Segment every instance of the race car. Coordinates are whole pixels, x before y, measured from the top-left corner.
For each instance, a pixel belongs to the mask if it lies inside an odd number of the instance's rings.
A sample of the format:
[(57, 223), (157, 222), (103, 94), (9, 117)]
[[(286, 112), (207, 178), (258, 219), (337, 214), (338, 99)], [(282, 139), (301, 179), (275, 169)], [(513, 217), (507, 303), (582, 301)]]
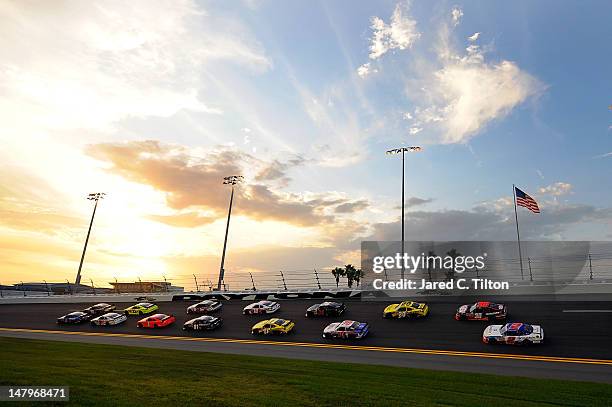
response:
[(91, 320), (91, 326), (104, 326), (119, 325), (127, 320), (127, 315), (114, 312), (110, 312), (102, 315)]
[(484, 343), (493, 344), (500, 343), (514, 345), (541, 344), (544, 340), (544, 332), (540, 325), (532, 325), (524, 323), (515, 322), (502, 325), (490, 325), (484, 330), (482, 339)]
[(254, 335), (285, 335), (293, 331), (295, 324), (293, 321), (284, 319), (272, 318), (272, 319), (260, 321), (252, 327), (251, 332)]
[(185, 322), (182, 329), (185, 331), (212, 330), (219, 328), (222, 324), (222, 320), (221, 318), (205, 315), (190, 320)]
[(88, 321), (92, 318), (91, 314), (81, 311), (75, 311), (77, 312), (72, 312), (63, 316), (59, 317), (57, 320), (57, 324), (61, 325), (78, 324)]
[(429, 312), (429, 306), (425, 303), (420, 303), (409, 301), (404, 301), (398, 304), (392, 304), (388, 306), (384, 309), (383, 316), (385, 318), (396, 318), (419, 317), (425, 317)]
[(148, 314), (155, 311), (160, 308), (155, 304), (142, 302), (137, 304), (136, 304), (125, 309), (124, 312), (127, 315), (141, 315)]
[(354, 339), (360, 339), (366, 336), (369, 331), (369, 324), (366, 322), (360, 322), (349, 320), (345, 320), (345, 321), (333, 323), (324, 328), (323, 335), (322, 333), (323, 338), (331, 338)]
[(90, 314), (94, 316), (99, 316), (110, 312), (115, 310), (115, 306), (105, 303), (98, 303), (83, 310), (83, 312), (89, 313)]
[(313, 305), (306, 310), (305, 317), (328, 316), (340, 316), (344, 312), (346, 308), (345, 304), (341, 303), (333, 302), (324, 302), (322, 303)]
[(192, 305), (187, 308), (186, 312), (189, 314), (205, 314), (213, 312), (220, 310), (222, 306), (221, 302), (214, 300), (205, 300), (198, 303)]
[(483, 320), (487, 321), (495, 319), (505, 319), (507, 315), (507, 310), (506, 305), (483, 301), (472, 304), (463, 305), (458, 308), (454, 318), (457, 320)]
[(153, 302), (157, 301), (157, 299), (153, 297), (145, 296), (138, 296), (140, 297), (135, 297), (134, 299), (139, 302)]
[(137, 322), (137, 328), (160, 328), (168, 326), (172, 324), (176, 321), (175, 317), (173, 315), (159, 314), (155, 314), (153, 315), (142, 319)]
[(247, 305), (243, 310), (243, 314), (247, 315), (262, 314), (270, 314), (275, 312), (280, 309), (280, 304), (272, 301), (265, 300), (261, 301)]

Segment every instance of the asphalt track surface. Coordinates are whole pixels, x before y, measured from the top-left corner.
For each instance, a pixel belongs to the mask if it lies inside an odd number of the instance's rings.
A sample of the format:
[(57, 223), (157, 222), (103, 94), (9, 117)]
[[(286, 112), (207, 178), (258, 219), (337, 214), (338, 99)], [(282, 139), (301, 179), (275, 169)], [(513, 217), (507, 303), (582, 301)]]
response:
[[(251, 326), (266, 317), (242, 315), (242, 309), (248, 301), (227, 301), (217, 316), (223, 318), (223, 327), (211, 332), (186, 333), (181, 329), (184, 322), (193, 317), (184, 313), (190, 302), (161, 302), (159, 312), (176, 315), (176, 325), (161, 329), (137, 329), (136, 322), (140, 317), (130, 316), (126, 323), (115, 327), (92, 327), (87, 323), (74, 326), (57, 326), (56, 318), (69, 312), (85, 308), (91, 304), (25, 304), (0, 306), (0, 336), (7, 336), (117, 344), (140, 346), (324, 360), (515, 375), (524, 376), (608, 382), (612, 383), (612, 311), (612, 302), (514, 302), (508, 304), (509, 320), (543, 325), (545, 333), (545, 344), (520, 347), (482, 344), (480, 337), (487, 322), (456, 321), (452, 318), (459, 303), (430, 303), (430, 315), (422, 319), (387, 320), (382, 318), (382, 310), (390, 303), (353, 301), (346, 301), (347, 310), (341, 318), (304, 318), (305, 309), (318, 301), (314, 300), (287, 300), (281, 301), (281, 309), (272, 316), (296, 321), (296, 332), (285, 337), (253, 337), (250, 333)], [(321, 337), (322, 330), (328, 324), (343, 319), (351, 319), (370, 322), (371, 334), (362, 340), (326, 340)], [(117, 304), (118, 309), (132, 304)]]

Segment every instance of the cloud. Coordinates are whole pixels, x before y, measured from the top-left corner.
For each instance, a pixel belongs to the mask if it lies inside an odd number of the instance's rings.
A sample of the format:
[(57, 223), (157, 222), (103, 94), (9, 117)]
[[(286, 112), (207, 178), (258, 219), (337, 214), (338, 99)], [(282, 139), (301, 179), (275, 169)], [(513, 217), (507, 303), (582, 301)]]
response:
[(609, 152), (601, 155), (599, 155), (593, 158), (605, 158), (610, 157), (612, 156), (612, 152)]
[[(451, 241), (480, 240), (514, 240), (516, 236), (513, 210), (512, 206), (500, 209), (480, 206), (470, 210), (418, 211), (408, 212), (406, 216), (406, 240), (426, 241), (431, 240)], [(612, 210), (608, 208), (597, 208), (587, 205), (554, 206), (538, 215), (521, 217), (521, 237), (528, 239), (560, 239), (573, 225), (591, 222), (612, 222)], [(399, 240), (401, 226), (399, 221), (385, 223), (379, 223), (372, 225), (373, 233), (363, 240)]]
[(339, 205), (335, 207), (335, 213), (352, 213), (360, 211), (365, 209), (371, 206), (367, 200), (356, 200), (358, 201), (347, 202)]
[(451, 19), (454, 26), (458, 25), (460, 23), (461, 19), (463, 16), (463, 10), (456, 6), (451, 10)]
[(465, 53), (458, 53), (451, 45), (450, 30), (443, 25), (440, 29), (440, 39), (437, 49), (439, 68), (430, 73), (425, 73), (420, 87), (421, 93), (415, 101), (429, 100), (428, 104), (417, 106), (414, 111), (414, 127), (423, 127), (429, 135), (433, 135), (434, 140), (445, 144), (464, 143), (477, 134), (490, 122), (503, 117), (530, 97), (538, 94), (544, 87), (537, 79), (525, 72), (515, 62), (504, 60), (493, 62), (486, 62), (485, 50), (478, 45), (472, 44), (465, 48)]
[(272, 63), (247, 29), (237, 21), (209, 14), (192, 0), (160, 1), (153, 6), (145, 1), (90, 3), (66, 0), (55, 4), (17, 1), (5, 1), (0, 4), (0, 46), (3, 55), (0, 64), (0, 119), (18, 128), (33, 126), (48, 128), (100, 128), (127, 116), (169, 116), (182, 109), (221, 115), (221, 110), (200, 100), (199, 93), (205, 77), (202, 72), (222, 62), (231, 62), (259, 72), (272, 68)]
[(405, 206), (410, 207), (412, 207), (422, 205), (433, 202), (433, 198), (427, 198), (411, 197), (406, 200), (405, 205)]
[(372, 73), (377, 73), (379, 69), (373, 68), (371, 67), (371, 63), (368, 62), (358, 67), (357, 72), (358, 76), (362, 77), (360, 78), (364, 78), (366, 77)]
[(264, 165), (255, 176), (255, 181), (280, 181), (282, 185), (287, 185), (291, 179), (287, 175), (288, 170), (306, 163), (306, 159), (296, 154), (294, 157), (282, 162), (278, 160), (274, 160)]
[(556, 183), (549, 185), (545, 187), (539, 188), (538, 193), (546, 195), (558, 196), (565, 195), (571, 193), (573, 187), (571, 184), (562, 182), (556, 182)]
[(203, 216), (197, 212), (189, 212), (185, 213), (180, 213), (169, 215), (147, 215), (145, 218), (172, 226), (189, 228), (207, 225), (217, 220), (217, 217), (209, 216)]
[[(151, 186), (165, 194), (167, 205), (174, 210), (197, 209), (210, 211), (215, 215), (221, 216), (227, 209), (228, 190), (220, 183), (225, 175), (246, 173), (244, 166), (263, 166), (262, 162), (247, 154), (225, 149), (206, 152), (203, 156), (195, 155), (185, 147), (163, 144), (157, 141), (149, 140), (136, 142), (94, 144), (87, 147), (87, 153), (93, 157), (109, 164), (108, 171), (121, 176), (130, 181)], [(236, 188), (235, 200), (240, 202), (235, 213), (257, 220), (274, 220), (300, 226), (319, 226), (332, 221), (333, 217), (325, 213), (325, 209), (333, 205), (324, 199), (306, 200), (303, 195), (284, 193), (272, 190), (269, 186), (251, 181)], [(170, 221), (177, 223), (199, 220), (192, 215), (180, 215)], [(269, 169), (259, 173), (260, 177), (274, 178), (282, 177), (282, 172), (275, 173)], [(168, 218), (157, 216), (157, 220), (169, 222)], [(301, 162), (301, 158), (295, 158), (293, 164)]]
[(469, 42), (475, 42), (479, 37), (481, 33), (479, 32), (477, 32), (467, 38)]
[(409, 49), (421, 35), (417, 30), (416, 23), (409, 14), (409, 3), (396, 5), (388, 25), (381, 17), (372, 17), (371, 21), (372, 37), (370, 38), (369, 55), (370, 59), (375, 60), (381, 57), (389, 51), (397, 49), (402, 50)]

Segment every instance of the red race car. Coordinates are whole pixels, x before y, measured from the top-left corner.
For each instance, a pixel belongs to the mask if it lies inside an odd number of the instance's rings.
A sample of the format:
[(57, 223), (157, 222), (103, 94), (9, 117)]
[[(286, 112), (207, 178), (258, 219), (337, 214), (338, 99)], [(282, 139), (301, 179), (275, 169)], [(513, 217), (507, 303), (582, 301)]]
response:
[(176, 319), (173, 315), (159, 314), (155, 314), (148, 317), (143, 318), (137, 322), (137, 328), (160, 328), (168, 326), (174, 323)]

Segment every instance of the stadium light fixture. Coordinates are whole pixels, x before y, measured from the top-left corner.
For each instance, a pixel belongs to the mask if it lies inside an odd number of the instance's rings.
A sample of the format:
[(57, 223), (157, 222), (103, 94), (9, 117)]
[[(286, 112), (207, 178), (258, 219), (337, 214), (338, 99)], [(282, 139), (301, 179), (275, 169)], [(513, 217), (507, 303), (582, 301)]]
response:
[(234, 190), (234, 186), (244, 181), (244, 177), (240, 175), (232, 175), (224, 177), (223, 184), (226, 185), (231, 185), (231, 191), (228, 214), (225, 235), (222, 255), (218, 280), (217, 291), (220, 291), (223, 283), (224, 277), (224, 264), (226, 253), (227, 241), (232, 208), (233, 202)]
[[(418, 146), (410, 146), (408, 147), (403, 147), (391, 149), (386, 151), (386, 155), (394, 155), (401, 154), (402, 158), (402, 179), (401, 192), (402, 196), (401, 209), (401, 251), (403, 256), (405, 252), (404, 250), (405, 232), (405, 195), (405, 152), (418, 152), (422, 151), (422, 147)], [(405, 272), (404, 262), (402, 262), (401, 278), (403, 281)]]
[(94, 219), (99, 200), (103, 199), (107, 193), (101, 192), (96, 193), (92, 193), (88, 194), (86, 199), (89, 200), (95, 201), (95, 203), (86, 238), (76, 277), (75, 281), (75, 285), (77, 290), (81, 280), (81, 273), (84, 260), (89, 239)]

